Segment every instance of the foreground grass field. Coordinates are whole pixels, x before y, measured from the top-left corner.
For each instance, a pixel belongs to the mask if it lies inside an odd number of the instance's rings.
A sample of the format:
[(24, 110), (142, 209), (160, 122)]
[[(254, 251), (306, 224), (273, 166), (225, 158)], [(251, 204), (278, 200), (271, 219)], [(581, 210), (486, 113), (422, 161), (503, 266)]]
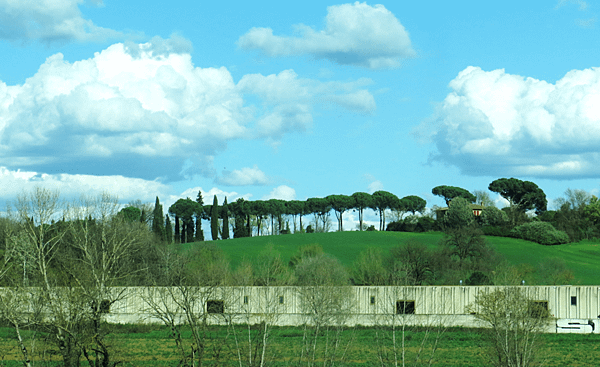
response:
[[(309, 244), (320, 244), (325, 252), (337, 257), (343, 265), (350, 267), (359, 254), (368, 247), (378, 247), (386, 251), (393, 247), (398, 246), (409, 239), (414, 238), (431, 247), (437, 246), (444, 235), (440, 232), (421, 233), (365, 231), (358, 232), (303, 233), (274, 236), (265, 236), (218, 241), (217, 245), (225, 251), (231, 263), (232, 269), (236, 268), (244, 258), (251, 258), (256, 256), (268, 246), (279, 252), (286, 262), (297, 252), (299, 247)], [(535, 268), (547, 259), (554, 258), (559, 258), (564, 260), (575, 276), (574, 284), (589, 285), (600, 285), (600, 242), (594, 241), (586, 241), (556, 246), (545, 246), (532, 242), (510, 238), (488, 236), (487, 241), (513, 265), (527, 264)], [(185, 244), (187, 248), (195, 244)]]
[[(127, 366), (178, 366), (178, 359), (175, 343), (169, 336), (169, 330), (159, 326), (129, 326), (119, 326), (117, 332), (110, 336), (109, 342), (114, 352), (112, 361), (123, 361), (118, 365)], [(600, 359), (600, 335), (596, 334), (583, 335), (571, 334), (541, 334), (540, 338), (541, 346), (539, 353), (544, 366), (597, 366)], [(448, 329), (441, 335), (432, 366), (488, 366), (485, 350), (482, 345), (481, 330), (473, 329)], [(390, 329), (360, 328), (345, 329), (340, 340), (340, 359), (336, 365), (343, 366), (380, 366), (376, 335), (389, 334)], [(298, 360), (304, 334), (301, 328), (282, 328), (274, 328), (268, 343), (267, 356), (268, 366), (299, 366)], [(207, 345), (206, 365), (215, 366), (239, 366), (238, 356), (231, 330), (224, 327), (218, 327), (210, 330), (211, 339)], [(0, 366), (19, 366), (20, 351), (16, 345), (14, 331), (8, 328), (0, 328)], [(47, 363), (36, 362), (35, 365), (59, 366), (59, 356), (50, 349), (46, 349), (41, 337), (36, 344), (33, 356), (39, 361), (39, 355), (44, 352)], [(406, 332), (406, 343), (407, 357), (412, 358), (424, 336), (424, 330)], [(238, 331), (242, 336), (245, 331), (243, 326), (239, 326)], [(430, 354), (427, 348), (422, 356), (428, 358)], [(391, 352), (391, 346), (386, 344), (387, 352)], [(189, 338), (189, 330), (184, 335), (184, 339)], [(244, 344), (238, 345), (243, 348), (248, 346)], [(25, 333), (25, 338), (30, 337)]]

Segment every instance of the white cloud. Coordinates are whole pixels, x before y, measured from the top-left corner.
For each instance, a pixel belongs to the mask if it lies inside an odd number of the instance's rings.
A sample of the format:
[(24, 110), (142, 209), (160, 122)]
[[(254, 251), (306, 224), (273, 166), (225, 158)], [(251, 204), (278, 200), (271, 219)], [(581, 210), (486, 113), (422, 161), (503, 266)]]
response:
[[(45, 43), (77, 41), (101, 41), (112, 38), (123, 37), (122, 33), (95, 25), (91, 20), (84, 19), (78, 7), (85, 0), (36, 0), (32, 1), (20, 0), (0, 0), (0, 39), (5, 39), (17, 41), (39, 40)], [(96, 6), (101, 6), (103, 1), (87, 1)]]
[(554, 84), (541, 80), (508, 74), (502, 69), (487, 72), (477, 67), (467, 67), (449, 85), (452, 90), (440, 105), (432, 121), (424, 123), (415, 131), (417, 136), (429, 135), (436, 144), (438, 152), (433, 158), (459, 167), (463, 172), (472, 175), (549, 177), (554, 178), (600, 177), (600, 147), (597, 143), (600, 139), (600, 68), (570, 71)]
[(262, 172), (256, 165), (252, 168), (246, 167), (239, 170), (227, 171), (223, 171), (222, 176), (217, 178), (217, 183), (230, 186), (265, 185), (269, 183), (269, 179), (264, 172)]
[(373, 113), (376, 107), (374, 98), (370, 92), (361, 88), (372, 83), (371, 79), (363, 78), (353, 82), (321, 82), (310, 79), (301, 78), (292, 70), (285, 70), (277, 74), (273, 74), (265, 76), (260, 74), (249, 74), (242, 77), (237, 86), (238, 90), (242, 93), (258, 96), (263, 102), (263, 115), (259, 117), (256, 123), (256, 133), (260, 136), (279, 138), (285, 133), (295, 131), (304, 131), (310, 128), (313, 122), (312, 111), (314, 105), (330, 103), (360, 113)]
[(587, 9), (588, 5), (586, 1), (580, 0), (559, 0), (559, 1), (555, 8), (556, 9), (568, 4), (574, 4), (578, 6), (578, 10), (583, 11)]
[(253, 28), (238, 39), (238, 46), (244, 49), (258, 49), (270, 56), (284, 56), (308, 54), (318, 58), (328, 59), (339, 64), (347, 64), (361, 66), (373, 69), (387, 69), (399, 67), (401, 59), (415, 56), (408, 33), (403, 26), (393, 14), (382, 5), (369, 6), (365, 3), (356, 2), (352, 4), (344, 4), (327, 7), (328, 13), (325, 20), (325, 29), (317, 31), (310, 27), (301, 24), (295, 26), (297, 37), (274, 36), (271, 28)]
[(37, 186), (58, 190), (63, 198), (68, 199), (78, 198), (81, 194), (95, 196), (105, 191), (117, 197), (123, 202), (139, 199), (144, 202), (153, 202), (156, 196), (160, 196), (168, 192), (170, 188), (160, 182), (127, 177), (118, 175), (108, 176), (102, 176), (71, 174), (43, 174), (32, 171), (11, 170), (5, 167), (0, 167), (0, 185), (3, 189), (0, 195), (3, 199), (11, 199), (24, 192), (30, 192)]
[(368, 183), (368, 192), (371, 194), (377, 191), (383, 190), (384, 186), (382, 182), (381, 181), (376, 179), (373, 175), (369, 174), (364, 174), (363, 177)]
[(234, 191), (225, 191), (216, 187), (211, 188), (210, 190), (206, 191), (201, 187), (194, 187), (186, 190), (178, 195), (171, 195), (165, 199), (165, 204), (163, 204), (166, 212), (171, 205), (181, 198), (189, 198), (195, 201), (198, 195), (198, 191), (202, 193), (203, 201), (203, 205), (212, 205), (215, 196), (216, 194), (219, 205), (223, 204), (225, 198), (227, 197), (228, 203), (231, 203), (235, 201), (239, 198), (243, 198), (246, 200), (250, 200), (253, 195), (249, 193), (243, 194), (241, 195)]
[[(107, 171), (102, 174), (122, 174), (139, 165), (132, 162), (143, 159), (147, 165), (142, 171), (148, 179), (166, 174), (169, 180), (176, 174), (214, 176), (213, 157), (226, 148), (227, 142), (237, 139), (265, 139), (276, 142), (287, 132), (305, 130), (313, 123), (313, 110), (325, 101), (352, 111), (371, 112), (375, 107), (373, 96), (363, 88), (371, 82), (364, 78), (353, 82), (322, 82), (300, 78), (291, 70), (268, 76), (254, 74), (245, 76), (236, 84), (227, 68), (195, 68), (189, 53), (191, 46), (185, 39), (175, 36), (167, 41), (157, 37), (145, 44), (115, 44), (85, 60), (68, 63), (60, 53), (49, 57), (36, 73), (21, 85), (7, 85), (0, 80), (0, 164), (15, 167), (35, 166), (37, 171), (43, 171), (43, 165), (60, 163), (68, 166), (78, 159), (81, 169), (103, 165)], [(257, 96), (264, 106), (248, 105), (244, 99), (245, 95)]]
[(285, 200), (288, 201), (292, 200), (296, 200), (296, 193), (294, 189), (289, 187), (285, 185), (282, 185), (275, 188), (267, 195), (262, 198), (262, 200), (277, 199)]

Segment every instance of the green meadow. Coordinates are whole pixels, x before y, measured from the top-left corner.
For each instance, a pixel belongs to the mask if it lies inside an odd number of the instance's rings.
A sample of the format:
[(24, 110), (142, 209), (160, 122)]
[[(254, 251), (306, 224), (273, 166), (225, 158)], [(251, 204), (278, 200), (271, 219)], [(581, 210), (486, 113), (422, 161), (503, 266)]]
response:
[[(266, 249), (271, 248), (280, 253), (283, 260), (288, 261), (298, 250), (301, 246), (309, 244), (319, 244), (325, 252), (334, 256), (345, 266), (350, 267), (359, 254), (368, 247), (378, 247), (385, 251), (401, 244), (412, 238), (416, 239), (427, 246), (436, 247), (445, 234), (438, 232), (416, 233), (403, 232), (354, 231), (349, 232), (306, 233), (233, 239), (218, 241), (217, 245), (228, 255), (232, 269), (236, 268), (243, 260), (253, 258)], [(585, 241), (554, 246), (545, 246), (532, 242), (513, 238), (486, 236), (487, 241), (512, 265), (529, 265), (535, 268), (546, 259), (559, 258), (564, 260), (575, 276), (574, 284), (589, 285), (600, 285), (600, 241)], [(182, 245), (187, 248), (193, 247), (194, 243)]]
[[(121, 366), (179, 366), (178, 355), (175, 343), (171, 337), (167, 327), (155, 325), (120, 325), (106, 340), (113, 351), (113, 360)], [(540, 349), (538, 353), (540, 365), (551, 367), (578, 366), (596, 366), (600, 358), (600, 335), (596, 334), (539, 334)], [(342, 333), (339, 339), (341, 349), (337, 356), (335, 365), (352, 367), (367, 366), (382, 366), (380, 359), (384, 350), (393, 359), (392, 346), (389, 339), (377, 343), (378, 338), (391, 335), (390, 329), (356, 327), (347, 329)], [(449, 328), (441, 334), (433, 357), (432, 366), (464, 366), (481, 367), (488, 366), (481, 331), (476, 329)], [(307, 364), (299, 361), (304, 334), (301, 328), (283, 327), (274, 327), (269, 337), (266, 358), (268, 366), (298, 366)], [(204, 365), (209, 366), (239, 366), (238, 351), (230, 329), (226, 327), (214, 327), (209, 330)], [(13, 330), (9, 328), (0, 328), (0, 366), (22, 366), (21, 356)], [(62, 363), (55, 351), (45, 349), (44, 339), (40, 337), (32, 351), (34, 365), (58, 366)], [(407, 365), (413, 365), (416, 352), (421, 346), (425, 334), (425, 330), (407, 330), (405, 336), (405, 345)], [(422, 366), (428, 364), (434, 339), (428, 339), (421, 357)], [(247, 346), (240, 338), (238, 347), (243, 348), (241, 357), (246, 359)], [(244, 325), (240, 325), (237, 330), (240, 337), (247, 337)], [(189, 340), (189, 329), (183, 329), (183, 340)], [(24, 330), (23, 337), (28, 340), (28, 332)], [(322, 365), (322, 359), (317, 359), (317, 365)], [(242, 360), (242, 365), (248, 365), (247, 361)], [(87, 363), (82, 360), (82, 366)]]

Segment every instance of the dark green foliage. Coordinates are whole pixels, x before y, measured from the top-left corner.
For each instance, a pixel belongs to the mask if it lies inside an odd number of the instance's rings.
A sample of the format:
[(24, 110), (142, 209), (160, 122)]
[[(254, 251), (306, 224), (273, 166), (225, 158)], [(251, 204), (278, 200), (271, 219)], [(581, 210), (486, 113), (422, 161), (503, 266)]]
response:
[(473, 258), (481, 258), (486, 252), (487, 246), (481, 230), (471, 227), (461, 227), (459, 228), (454, 228), (447, 231), (444, 239), (443, 244), (451, 249), (451, 253), (459, 258), (461, 261)]
[(382, 190), (374, 192), (372, 195), (374, 207), (378, 210), (380, 222), (379, 229), (382, 232), (385, 228), (385, 209), (400, 208), (400, 199), (395, 195), (386, 191), (380, 191)]
[(504, 198), (509, 201), (511, 210), (518, 212), (524, 212), (528, 210), (535, 209), (537, 214), (540, 214), (547, 209), (547, 201), (545, 193), (534, 183), (529, 181), (524, 181), (514, 178), (501, 178), (490, 183), (488, 189), (493, 192), (499, 193)]
[(481, 213), (480, 220), (482, 226), (506, 226), (509, 222), (509, 218), (505, 211), (503, 211), (495, 207), (484, 207)]
[(174, 217), (174, 242), (176, 243), (180, 243), (181, 238), (180, 231), (180, 220), (178, 216), (176, 214)]
[(374, 208), (374, 202), (371, 194), (361, 192), (357, 192), (351, 195), (353, 196), (355, 204), (354, 209), (358, 211), (359, 219), (359, 230), (362, 231), (363, 229), (363, 219), (364, 209), (370, 208)]
[(438, 227), (436, 222), (433, 218), (429, 217), (417, 216), (409, 216), (401, 220), (389, 223), (385, 231), (410, 232), (419, 232), (419, 233), (431, 231), (438, 230)]
[(159, 201), (158, 195), (156, 198), (154, 209), (153, 211), (152, 226), (152, 230), (155, 235), (161, 240), (165, 241), (165, 237), (164, 228), (165, 228), (163, 208)]
[(539, 243), (545, 245), (557, 245), (567, 243), (569, 242), (569, 237), (565, 232), (557, 230), (550, 223), (538, 221), (534, 221), (516, 227), (510, 232), (511, 236)]
[(250, 203), (243, 198), (239, 198), (233, 203), (228, 205), (229, 210), (233, 215), (235, 219), (234, 238), (238, 238), (247, 237), (250, 235)]
[(442, 185), (433, 188), (432, 193), (437, 196), (443, 197), (448, 207), (450, 202), (450, 201), (455, 198), (459, 197), (465, 199), (470, 203), (476, 202), (476, 196), (471, 193), (465, 189), (458, 187)]
[(129, 206), (124, 208), (119, 211), (119, 214), (125, 221), (130, 222), (140, 221), (141, 217), (141, 210), (138, 208), (131, 206)]
[[(306, 202), (306, 207), (309, 213), (313, 213), (315, 216), (315, 226), (314, 231), (321, 232), (325, 232), (325, 224), (332, 208), (330, 203), (327, 199), (323, 198), (308, 198)], [(321, 222), (323, 226), (319, 229), (319, 222)], [(308, 227), (307, 232), (308, 234)]]
[(412, 195), (411, 196), (407, 196), (401, 199), (400, 200), (401, 204), (400, 205), (402, 210), (407, 212), (411, 212), (414, 216), (417, 212), (422, 213), (425, 209), (427, 201), (418, 196)]
[(315, 232), (312, 226), (313, 225), (308, 225), (306, 228), (306, 233), (313, 233)]
[(212, 240), (218, 240), (218, 226), (219, 212), (218, 201), (216, 195), (214, 195), (213, 206), (212, 204), (211, 211), (211, 230)]
[(366, 231), (376, 231), (376, 229), (374, 225), (370, 225), (372, 226), (367, 227)]
[(198, 242), (204, 241), (204, 233), (202, 229), (202, 219), (206, 219), (206, 214), (204, 211), (204, 206), (203, 199), (201, 191), (199, 191), (196, 200), (198, 204), (197, 208), (197, 212), (195, 214), (195, 223), (196, 227), (195, 234), (195, 241), (200, 241)]
[(390, 278), (387, 284), (394, 285), (421, 285), (428, 284), (429, 280), (433, 275), (433, 271), (432, 267), (433, 263), (431, 250), (426, 245), (415, 239), (411, 239), (402, 245), (391, 249), (388, 260), (387, 267)]
[(229, 223), (228, 210), (227, 197), (225, 197), (221, 212), (223, 220), (222, 239), (229, 239)]
[(355, 201), (352, 196), (342, 195), (330, 195), (325, 198), (328, 200), (331, 207), (335, 212), (336, 216), (338, 220), (338, 231), (343, 231), (343, 213), (348, 210), (355, 206)]
[(471, 205), (466, 198), (459, 197), (455, 197), (450, 203), (448, 209), (445, 214), (441, 219), (441, 223), (445, 229), (456, 229), (471, 226), (475, 219)]
[(481, 229), (484, 235), (488, 236), (492, 236), (505, 237), (510, 233), (510, 228), (508, 227), (485, 226), (482, 226)]
[(188, 198), (184, 199), (178, 199), (169, 209), (169, 213), (175, 216), (175, 241), (179, 241), (181, 243), (192, 242), (194, 239), (194, 228), (195, 230), (194, 217), (202, 216), (203, 208), (199, 203)]
[(167, 214), (165, 217), (165, 227), (164, 231), (165, 235), (165, 242), (169, 244), (173, 242), (173, 228), (171, 223), (170, 218)]
[(467, 279), (465, 283), (467, 285), (473, 286), (478, 285), (492, 285), (491, 281), (487, 275), (480, 271), (474, 271)]

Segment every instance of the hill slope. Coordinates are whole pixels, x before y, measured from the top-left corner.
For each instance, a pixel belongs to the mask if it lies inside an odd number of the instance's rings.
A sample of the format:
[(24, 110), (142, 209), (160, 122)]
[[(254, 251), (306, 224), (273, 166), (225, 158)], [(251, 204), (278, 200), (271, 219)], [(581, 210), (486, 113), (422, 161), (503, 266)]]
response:
[[(230, 260), (232, 269), (236, 268), (244, 258), (253, 258), (269, 245), (280, 253), (284, 261), (288, 261), (297, 251), (299, 247), (309, 244), (319, 244), (325, 252), (337, 257), (343, 265), (350, 267), (361, 251), (369, 247), (379, 247), (386, 251), (405, 242), (410, 238), (414, 238), (427, 245), (435, 248), (444, 235), (440, 232), (418, 233), (396, 232), (375, 232), (351, 232), (307, 233), (273, 236), (265, 236), (218, 241), (217, 243), (225, 252)], [(574, 283), (585, 285), (600, 285), (600, 242), (585, 241), (557, 246), (544, 246), (532, 242), (510, 238), (488, 236), (487, 241), (513, 265), (528, 264), (535, 268), (543, 261), (550, 258), (559, 258), (564, 260), (575, 276)]]

